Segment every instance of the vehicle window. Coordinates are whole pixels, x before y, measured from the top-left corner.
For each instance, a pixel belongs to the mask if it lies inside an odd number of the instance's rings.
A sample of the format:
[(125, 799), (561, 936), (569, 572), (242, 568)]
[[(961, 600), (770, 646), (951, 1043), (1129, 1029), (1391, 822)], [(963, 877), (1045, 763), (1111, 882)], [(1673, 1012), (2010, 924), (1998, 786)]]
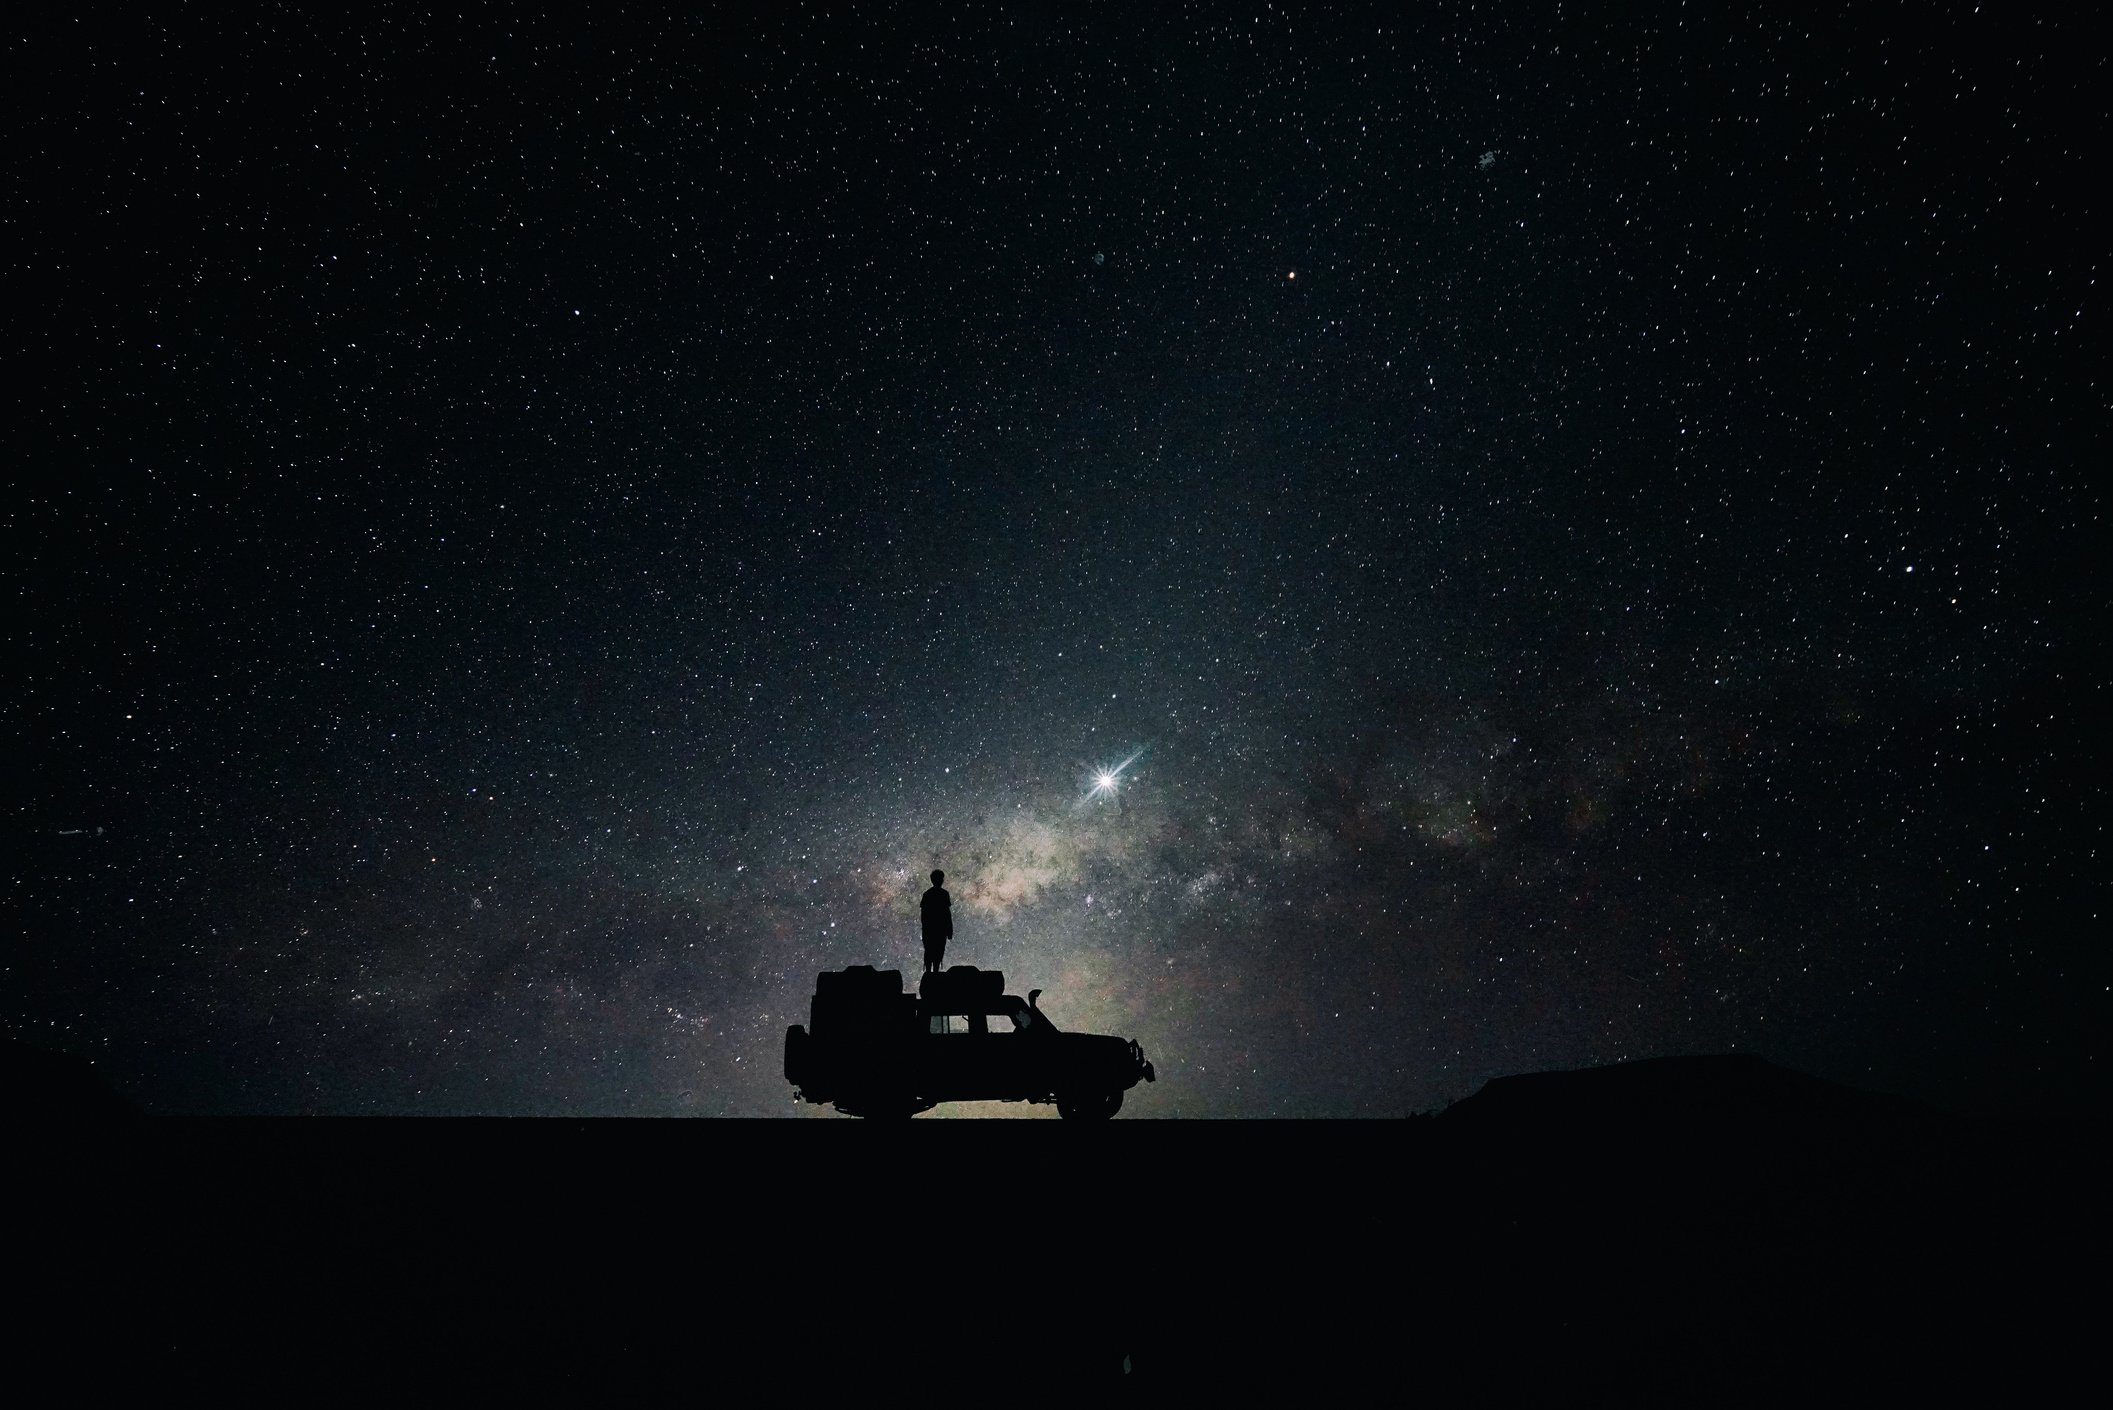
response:
[(959, 1015), (933, 1015), (930, 1019), (929, 1032), (933, 1034), (965, 1034), (970, 1031), (967, 1018)]

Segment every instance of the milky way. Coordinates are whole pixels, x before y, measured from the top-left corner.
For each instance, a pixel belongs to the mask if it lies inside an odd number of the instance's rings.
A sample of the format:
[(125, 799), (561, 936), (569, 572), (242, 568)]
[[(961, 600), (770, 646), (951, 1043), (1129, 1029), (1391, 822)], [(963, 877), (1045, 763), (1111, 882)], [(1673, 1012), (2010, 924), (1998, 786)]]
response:
[(2076, 177), (2106, 132), (2080, 35), (1959, 7), (1900, 17), (1710, 21), (1664, 13), (1079, 13), (1027, 8), (726, 22), (331, 19), (297, 29), (187, 16), (117, 36), (67, 24), (24, 36), (11, 160), (18, 380), (10, 509), (17, 939), (0, 1016), (13, 1038), (86, 1053), (141, 1102), (170, 1110), (796, 1115), (779, 1048), (824, 967), (918, 967), (916, 897), (936, 866), (956, 897), (951, 961), (1001, 968), (1064, 1026), (1137, 1037), (1159, 1069), (1126, 1115), (1400, 1115), (1441, 1106), (1497, 1074), (1675, 1052), (1750, 1050), (1836, 1078), (1958, 1101), (2096, 1103), (2107, 987), (2095, 947), (2101, 790), (2088, 771), (2104, 592), (2084, 569), (2101, 533), (2095, 185)]

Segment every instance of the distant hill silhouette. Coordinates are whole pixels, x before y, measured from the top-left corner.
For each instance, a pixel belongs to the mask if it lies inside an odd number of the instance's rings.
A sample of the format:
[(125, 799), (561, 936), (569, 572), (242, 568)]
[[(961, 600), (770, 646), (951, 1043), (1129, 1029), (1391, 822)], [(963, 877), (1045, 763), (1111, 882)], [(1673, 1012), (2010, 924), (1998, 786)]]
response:
[(1450, 1129), (1517, 1130), (1554, 1124), (1649, 1125), (1662, 1123), (1743, 1122), (1758, 1120), (1882, 1120), (1931, 1116), (1929, 1109), (1907, 1098), (1867, 1092), (1786, 1068), (1756, 1056), (1736, 1054), (1653, 1058), (1582, 1070), (1535, 1073), (1493, 1079), (1471, 1096), (1447, 1108), (1439, 1117)]
[(75, 1055), (51, 1051), (15, 1040), (0, 1041), (0, 1101), (5, 1101), (5, 1119), (17, 1123), (103, 1125), (120, 1124), (139, 1118), (141, 1111), (100, 1077), (87, 1060)]

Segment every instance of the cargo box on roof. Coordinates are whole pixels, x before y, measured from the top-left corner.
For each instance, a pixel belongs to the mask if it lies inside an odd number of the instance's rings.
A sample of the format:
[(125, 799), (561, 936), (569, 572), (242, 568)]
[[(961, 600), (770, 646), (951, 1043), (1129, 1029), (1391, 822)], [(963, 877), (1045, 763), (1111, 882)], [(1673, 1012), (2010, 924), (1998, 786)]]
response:
[(972, 966), (956, 966), (944, 971), (927, 973), (922, 978), (919, 991), (926, 1013), (982, 1011), (1003, 996), (1005, 980), (1002, 971), (984, 971)]
[(870, 965), (854, 965), (840, 971), (820, 973), (816, 978), (816, 996), (851, 998), (875, 998), (903, 994), (903, 979), (901, 970), (881, 971)]

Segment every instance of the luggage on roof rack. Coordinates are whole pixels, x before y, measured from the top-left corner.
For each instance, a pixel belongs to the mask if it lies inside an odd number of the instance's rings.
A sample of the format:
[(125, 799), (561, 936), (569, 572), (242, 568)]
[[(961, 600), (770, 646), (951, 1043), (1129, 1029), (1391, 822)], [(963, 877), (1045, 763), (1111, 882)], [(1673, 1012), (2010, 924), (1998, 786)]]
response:
[(981, 970), (974, 966), (954, 966), (944, 971), (928, 973), (921, 980), (920, 993), (927, 1007), (961, 1004), (981, 1004), (994, 1002), (1003, 996), (1005, 979), (1002, 971)]
[(817, 975), (816, 992), (817, 997), (871, 999), (903, 994), (903, 979), (901, 970), (878, 971), (873, 965), (853, 965), (841, 971), (823, 972)]
[(842, 971), (818, 973), (810, 1010), (809, 1030), (819, 1038), (906, 1030), (917, 1022), (917, 1001), (904, 993), (901, 970), (878, 971), (871, 965), (853, 965)]

